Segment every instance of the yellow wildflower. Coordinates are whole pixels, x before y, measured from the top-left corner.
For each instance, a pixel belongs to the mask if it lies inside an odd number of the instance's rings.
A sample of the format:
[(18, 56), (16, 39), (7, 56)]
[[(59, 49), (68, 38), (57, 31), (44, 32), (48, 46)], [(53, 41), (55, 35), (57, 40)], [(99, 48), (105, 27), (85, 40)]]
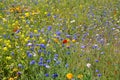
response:
[(26, 14), (25, 12), (25, 16), (28, 17), (31, 15), (27, 12)]
[(73, 74), (71, 73), (69, 73), (66, 75), (67, 79), (72, 79), (73, 78)]
[(19, 69), (15, 68), (14, 67), (13, 72), (17, 72), (18, 70)]
[(54, 42), (58, 43), (59, 42), (57, 38), (52, 39), (54, 40)]
[(9, 49), (6, 47), (4, 47), (3, 50), (6, 51)]
[(37, 33), (39, 31), (35, 30), (34, 29), (34, 33)]
[(44, 43), (45, 43), (45, 42), (44, 38), (41, 42)]
[(10, 77), (12, 78), (7, 79), (10, 80), (14, 80), (14, 78)]
[(75, 40), (74, 38), (72, 41), (73, 43), (77, 41)]
[(47, 14), (47, 12), (44, 12), (44, 14)]
[(9, 48), (11, 48), (11, 45), (8, 45)]
[(83, 77), (82, 73), (81, 75), (80, 73), (77, 77), (77, 78), (82, 79)]
[(6, 57), (7, 60), (11, 60), (12, 58), (9, 56)]

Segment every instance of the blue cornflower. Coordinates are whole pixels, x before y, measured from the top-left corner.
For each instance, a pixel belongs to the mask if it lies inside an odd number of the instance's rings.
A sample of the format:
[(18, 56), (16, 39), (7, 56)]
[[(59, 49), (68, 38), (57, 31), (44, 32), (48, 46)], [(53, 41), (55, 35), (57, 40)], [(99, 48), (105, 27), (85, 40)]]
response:
[(48, 26), (48, 30), (49, 32), (52, 28), (52, 26)]
[(98, 45), (96, 44), (91, 48), (95, 49), (98, 48)]
[(62, 34), (60, 33), (62, 32), (58, 31), (55, 33), (59, 36)]
[(44, 66), (43, 61), (40, 61), (38, 62), (39, 66), (43, 66), (43, 64)]
[(42, 51), (43, 50), (38, 50), (38, 53), (41, 53)]
[(44, 75), (47, 77), (49, 77), (49, 74), (47, 73)]
[(69, 66), (69, 64), (65, 64), (65, 67), (68, 68)]
[(99, 60), (95, 60), (95, 62), (99, 62)]
[(48, 63), (49, 63), (52, 61), (50, 60), (45, 61)]
[(45, 49), (46, 48), (45, 44), (40, 44), (40, 47)]
[(31, 65), (35, 64), (35, 60), (31, 60), (33, 61), (30, 61), (30, 65)]
[(43, 61), (43, 57), (39, 57), (41, 58), (38, 60)]
[(60, 65), (60, 61), (56, 61), (57, 66), (59, 63)]
[(55, 72), (52, 76), (53, 78), (57, 78), (58, 76), (57, 72), (56, 74)]
[(28, 53), (28, 57), (32, 57), (33, 55), (30, 53)]
[(14, 54), (14, 52), (11, 52), (12, 57)]
[(58, 57), (58, 54), (55, 54), (54, 57)]
[(66, 52), (66, 54), (70, 55), (70, 52)]

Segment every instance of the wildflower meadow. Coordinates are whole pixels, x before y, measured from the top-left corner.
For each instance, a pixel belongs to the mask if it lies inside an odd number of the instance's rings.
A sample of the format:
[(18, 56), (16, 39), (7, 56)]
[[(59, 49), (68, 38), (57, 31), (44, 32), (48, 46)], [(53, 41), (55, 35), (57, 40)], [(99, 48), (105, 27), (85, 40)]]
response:
[(120, 0), (0, 0), (0, 80), (120, 80)]

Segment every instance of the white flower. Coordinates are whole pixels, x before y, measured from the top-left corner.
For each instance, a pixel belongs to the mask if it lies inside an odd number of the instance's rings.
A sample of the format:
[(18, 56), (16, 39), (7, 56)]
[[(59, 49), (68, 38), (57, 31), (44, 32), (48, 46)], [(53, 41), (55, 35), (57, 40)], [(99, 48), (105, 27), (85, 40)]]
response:
[(75, 21), (76, 20), (72, 20), (71, 22), (70, 20), (70, 23), (74, 23)]
[(87, 63), (87, 67), (90, 68), (91, 66), (91, 64), (89, 63)]
[(47, 68), (50, 68), (50, 66), (48, 65), (44, 66)]
[(32, 46), (32, 43), (29, 43), (26, 45), (31, 46)]

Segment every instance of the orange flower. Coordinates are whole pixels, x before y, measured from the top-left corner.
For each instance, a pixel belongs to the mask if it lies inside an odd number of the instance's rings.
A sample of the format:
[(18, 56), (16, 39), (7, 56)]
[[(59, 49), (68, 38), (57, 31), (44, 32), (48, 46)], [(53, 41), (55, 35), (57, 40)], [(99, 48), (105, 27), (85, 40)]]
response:
[(73, 74), (71, 73), (69, 73), (66, 75), (67, 79), (72, 79), (73, 78)]

